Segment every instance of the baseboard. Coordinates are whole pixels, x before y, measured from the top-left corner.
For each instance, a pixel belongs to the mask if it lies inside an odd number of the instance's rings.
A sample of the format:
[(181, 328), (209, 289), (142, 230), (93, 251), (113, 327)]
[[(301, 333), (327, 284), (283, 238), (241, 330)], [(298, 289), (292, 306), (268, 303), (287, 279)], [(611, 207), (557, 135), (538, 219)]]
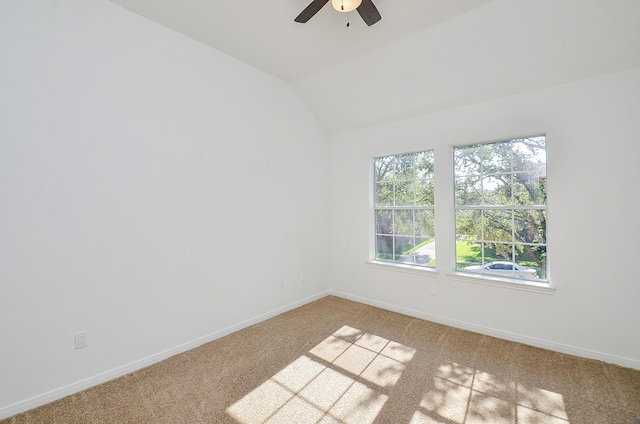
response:
[(632, 359), (521, 335), (426, 313), (337, 291), (325, 291), (257, 316), (229, 327), (194, 340), (141, 359), (117, 368), (28, 399), (5, 407), (0, 409), (0, 420), (29, 410), (125, 375), (232, 333), (271, 318), (329, 295), (335, 296), (376, 307), (414, 317), (503, 339), (586, 358), (599, 360), (609, 363), (640, 370), (640, 361)]
[(261, 322), (329, 295), (329, 292), (322, 292), (315, 295), (305, 298), (221, 330), (141, 359), (117, 368), (28, 399), (0, 408), (0, 420), (29, 410), (40, 406), (125, 375), (189, 350), (242, 329)]
[(368, 305), (441, 324), (507, 340), (568, 354), (584, 358), (599, 360), (604, 362), (640, 370), (640, 360), (633, 359), (563, 344), (504, 331), (482, 326), (471, 323), (451, 319), (414, 310), (337, 291), (330, 291), (328, 294)]

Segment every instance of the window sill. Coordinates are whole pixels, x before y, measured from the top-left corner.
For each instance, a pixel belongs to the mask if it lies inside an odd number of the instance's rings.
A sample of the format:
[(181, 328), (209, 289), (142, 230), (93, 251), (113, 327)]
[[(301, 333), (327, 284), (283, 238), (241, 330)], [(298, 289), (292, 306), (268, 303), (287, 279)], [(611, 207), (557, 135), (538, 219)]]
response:
[(372, 268), (378, 269), (382, 269), (390, 271), (410, 273), (423, 276), (436, 277), (440, 274), (434, 268), (430, 268), (405, 264), (388, 262), (380, 261), (367, 261), (367, 265)]
[(556, 288), (547, 283), (539, 283), (532, 281), (526, 280), (492, 277), (485, 277), (473, 275), (465, 273), (448, 273), (447, 275), (450, 279), (463, 282), (518, 290), (541, 293), (551, 295), (555, 293)]

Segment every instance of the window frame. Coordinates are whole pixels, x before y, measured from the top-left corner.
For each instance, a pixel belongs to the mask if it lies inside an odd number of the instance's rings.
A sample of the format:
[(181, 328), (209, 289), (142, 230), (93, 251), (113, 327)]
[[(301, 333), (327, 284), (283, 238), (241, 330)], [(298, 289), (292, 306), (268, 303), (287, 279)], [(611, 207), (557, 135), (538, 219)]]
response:
[[(430, 155), (431, 165), (434, 166), (435, 162), (435, 149), (425, 149), (421, 150), (392, 154), (379, 155), (373, 156), (370, 160), (370, 179), (369, 183), (370, 191), (370, 230), (369, 257), (368, 264), (376, 268), (389, 269), (420, 274), (437, 274), (436, 267), (432, 265), (416, 263), (414, 258), (413, 262), (407, 262), (397, 261), (393, 259), (386, 259), (378, 258), (377, 245), (377, 240), (378, 236), (389, 236), (393, 239), (403, 235), (379, 233), (377, 225), (377, 215), (378, 211), (410, 211), (412, 214), (412, 222), (415, 227), (415, 216), (414, 211), (430, 211), (433, 215), (433, 229), (435, 238), (435, 216), (436, 212), (435, 197), (430, 205), (388, 205), (377, 205), (377, 181), (376, 160), (384, 158), (395, 158), (410, 155), (427, 153)], [(433, 187), (435, 196), (435, 168), (431, 173), (430, 183)], [(414, 226), (414, 234), (410, 236), (417, 239)], [(420, 178), (414, 178), (413, 180), (414, 184)], [(395, 183), (394, 185), (394, 199), (395, 197)]]
[[(547, 179), (548, 149), (548, 134), (540, 134), (464, 144), (450, 146), (450, 153), (449, 157), (451, 177), (449, 189), (450, 189), (453, 215), (451, 232), (452, 248), (452, 256), (451, 271), (447, 274), (451, 279), (479, 284), (552, 294), (555, 290), (550, 278), (550, 265), (548, 259), (548, 226), (545, 226), (544, 243), (537, 243), (538, 247), (543, 245), (547, 255), (545, 262), (545, 273), (544, 278), (537, 279), (521, 278), (514, 276), (501, 276), (457, 269), (457, 252), (458, 232), (457, 215), (460, 210), (478, 210), (483, 211), (488, 210), (492, 211), (509, 210), (514, 214), (520, 211), (543, 211), (545, 215), (545, 220), (548, 224), (548, 198), (545, 194), (545, 200), (543, 204), (535, 204), (519, 205), (512, 203), (508, 205), (489, 205), (483, 202), (478, 205), (459, 205), (457, 201), (457, 178), (461, 177), (456, 171), (456, 149), (510, 142), (515, 142), (519, 140), (532, 139), (543, 137), (545, 141), (544, 178)], [(509, 172), (512, 177), (517, 173), (525, 172), (521, 170), (515, 170), (512, 166)], [(505, 243), (514, 245), (522, 243), (513, 238)], [(493, 241), (484, 238), (484, 234), (476, 240), (484, 243)], [(492, 175), (481, 173), (475, 176), (482, 179)], [(511, 261), (516, 260), (515, 247), (512, 251)], [(485, 266), (492, 261), (484, 262), (484, 250), (481, 265)], [(545, 181), (545, 190), (549, 187)]]

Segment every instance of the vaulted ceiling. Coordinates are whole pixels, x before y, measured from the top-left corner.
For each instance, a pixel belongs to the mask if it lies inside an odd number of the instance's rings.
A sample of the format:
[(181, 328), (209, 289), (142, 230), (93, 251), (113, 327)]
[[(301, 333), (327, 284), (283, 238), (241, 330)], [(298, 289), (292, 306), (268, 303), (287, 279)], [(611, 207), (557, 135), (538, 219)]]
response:
[(355, 11), (348, 14), (337, 12), (328, 4), (306, 24), (295, 23), (294, 19), (312, 0), (110, 0), (115, 3), (249, 64), (289, 83), (328, 133), (335, 133), (469, 104), (632, 68), (640, 67), (640, 0), (373, 0), (383, 19), (369, 28)]

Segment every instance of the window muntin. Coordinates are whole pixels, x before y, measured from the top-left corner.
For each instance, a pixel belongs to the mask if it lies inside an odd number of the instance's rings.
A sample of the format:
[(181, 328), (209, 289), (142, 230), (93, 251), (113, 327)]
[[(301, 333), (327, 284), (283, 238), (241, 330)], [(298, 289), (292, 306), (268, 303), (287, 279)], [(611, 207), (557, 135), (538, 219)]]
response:
[(434, 194), (434, 185), (433, 181), (434, 165), (433, 150), (413, 153), (374, 158), (374, 178), (375, 250), (375, 260), (392, 262), (429, 267), (435, 267)]
[(458, 271), (475, 273), (490, 277), (501, 277), (542, 282), (547, 281), (546, 240), (546, 136), (530, 137), (454, 148), (454, 177), (456, 240), (456, 267)]

